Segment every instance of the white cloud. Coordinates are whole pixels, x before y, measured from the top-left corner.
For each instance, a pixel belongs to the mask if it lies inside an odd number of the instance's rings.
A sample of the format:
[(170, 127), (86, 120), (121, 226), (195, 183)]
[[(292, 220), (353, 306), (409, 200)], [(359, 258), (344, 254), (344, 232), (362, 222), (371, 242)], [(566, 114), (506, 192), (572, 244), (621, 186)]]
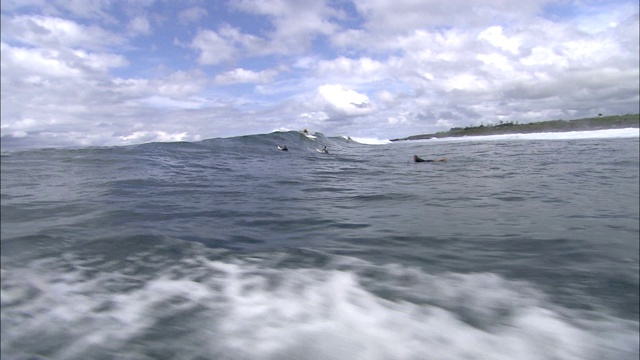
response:
[[(64, 13), (69, 13), (77, 17), (88, 19), (104, 19), (112, 21), (113, 17), (108, 12), (109, 8), (112, 4), (112, 0), (95, 0), (91, 1), (79, 0), (2, 0), (2, 7), (3, 11), (14, 10), (28, 8), (36, 8), (45, 13), (57, 15), (61, 15)], [(146, 0), (138, 0), (140, 4)]]
[(30, 45), (48, 47), (85, 47), (89, 49), (101, 49), (107, 46), (123, 44), (125, 41), (123, 37), (94, 25), (90, 26), (83, 25), (72, 21), (55, 17), (45, 16), (29, 16), (25, 15), (12, 18), (7, 18), (3, 17), (3, 38), (14, 39)]
[(199, 64), (211, 65), (215, 65), (222, 62), (232, 60), (238, 51), (231, 41), (224, 38), (214, 31), (206, 30), (199, 32), (193, 40), (191, 46), (201, 51), (198, 60)]
[(346, 116), (348, 117), (365, 115), (371, 113), (374, 109), (367, 96), (350, 89), (346, 89), (339, 85), (323, 85), (318, 88), (318, 93), (333, 112), (340, 116)]
[(521, 58), (519, 61), (525, 65), (533, 66), (540, 65), (553, 66), (558, 68), (562, 68), (567, 66), (567, 59), (562, 56), (554, 51), (554, 49), (548, 48), (541, 46), (537, 46), (530, 50), (529, 56)]
[(140, 34), (145, 35), (151, 33), (151, 27), (149, 22), (147, 18), (142, 16), (137, 16), (129, 21), (128, 27), (129, 31), (134, 35), (138, 35)]
[(236, 69), (219, 74), (215, 77), (214, 81), (219, 84), (249, 83), (267, 83), (272, 81), (278, 73), (278, 71), (273, 69), (260, 71), (257, 72), (241, 68), (236, 68)]
[(202, 30), (195, 36), (191, 43), (191, 47), (197, 49), (200, 53), (198, 60), (200, 64), (209, 65), (216, 65), (220, 63), (232, 61), (240, 56), (253, 56), (266, 55), (272, 52), (263, 39), (253, 35), (240, 32), (237, 28), (225, 25), (216, 31), (208, 30)]
[(208, 14), (207, 10), (201, 7), (191, 7), (180, 12), (178, 16), (179, 20), (182, 24), (195, 23), (204, 17), (206, 17)]
[(384, 89), (377, 94), (377, 98), (382, 102), (388, 104), (393, 104), (396, 100), (397, 96), (393, 93)]
[(245, 12), (268, 17), (274, 26), (273, 30), (265, 33), (270, 40), (268, 45), (271, 52), (279, 54), (299, 54), (308, 48), (315, 37), (319, 35), (329, 36), (336, 32), (338, 28), (331, 18), (341, 16), (340, 12), (330, 7), (325, 0), (309, 0), (305, 1), (291, 0), (279, 0), (266, 2), (259, 0), (237, 0), (231, 4), (237, 9)]
[(172, 73), (167, 76), (151, 81), (150, 84), (149, 92), (157, 91), (157, 93), (164, 96), (177, 97), (185, 97), (195, 95), (201, 92), (205, 87), (208, 81), (205, 74), (199, 70), (195, 70), (191, 71), (179, 71)]
[(452, 76), (444, 81), (444, 87), (445, 91), (449, 92), (455, 90), (461, 90), (471, 92), (477, 92), (487, 90), (489, 89), (489, 85), (487, 80), (476, 75), (468, 73), (459, 73), (453, 76)]
[(386, 67), (380, 62), (367, 57), (365, 57), (358, 59), (350, 59), (342, 56), (335, 59), (326, 61), (320, 61), (317, 66), (317, 72), (323, 76), (328, 77), (333, 76), (355, 82), (359, 80), (372, 81), (386, 77)]
[(503, 55), (494, 53), (492, 54), (477, 54), (477, 58), (485, 64), (488, 65), (493, 66), (501, 70), (512, 69), (511, 63), (509, 59)]
[(181, 109), (197, 109), (202, 107), (202, 102), (195, 100), (177, 100), (166, 97), (158, 96), (151, 96), (151, 97), (140, 99), (139, 103), (152, 108), (168, 110)]
[(11, 68), (11, 72), (3, 72), (3, 77), (19, 81), (36, 82), (42, 84), (48, 83), (47, 78), (51, 77), (55, 78), (80, 79), (98, 74), (104, 75), (110, 69), (125, 66), (129, 63), (122, 56), (102, 53), (92, 53), (80, 50), (52, 50), (41, 48), (30, 48), (14, 47), (2, 42), (1, 47), (3, 69)]
[(121, 141), (125, 144), (133, 144), (143, 142), (172, 142), (183, 141), (188, 134), (184, 132), (180, 133), (168, 133), (164, 131), (137, 131), (128, 135), (119, 137)]
[(51, 50), (13, 47), (3, 43), (1, 48), (2, 54), (2, 63), (3, 69), (11, 68), (13, 73), (7, 72), (6, 75), (13, 77), (15, 73), (29, 74), (29, 79), (38, 79), (37, 75), (51, 77), (73, 77), (77, 76), (81, 73), (79, 69), (70, 66), (60, 59), (61, 55), (59, 51)]
[[(34, 119), (28, 118), (24, 118), (17, 121), (10, 123), (12, 124), (3, 123), (1, 127), (3, 129), (10, 129), (14, 131), (14, 135), (16, 133), (25, 134), (25, 132), (38, 126), (38, 121)], [(23, 137), (23, 135), (19, 137)]]
[(387, 119), (388, 123), (394, 125), (401, 124), (405, 124), (409, 122), (406, 117), (402, 115), (397, 115), (399, 116), (392, 116)]
[(512, 52), (510, 53), (514, 54), (518, 54), (518, 49), (520, 44), (520, 40), (515, 38), (508, 38), (503, 34), (503, 30), (501, 26), (493, 26), (483, 31), (478, 35), (478, 39), (484, 40), (492, 45), (506, 51)]

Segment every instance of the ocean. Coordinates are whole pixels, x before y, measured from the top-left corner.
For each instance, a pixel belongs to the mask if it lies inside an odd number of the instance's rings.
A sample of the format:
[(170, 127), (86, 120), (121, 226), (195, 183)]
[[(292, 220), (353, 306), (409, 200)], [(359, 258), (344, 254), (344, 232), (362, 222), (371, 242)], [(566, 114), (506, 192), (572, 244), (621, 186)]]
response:
[[(176, 143), (152, 143), (132, 146), (33, 150), (1, 153), (1, 359), (16, 359), (490, 359), (639, 359), (639, 143), (638, 128), (553, 134), (512, 135), (375, 143), (343, 137), (307, 136), (295, 131)], [(447, 162), (413, 163), (413, 154), (428, 159), (447, 157)], [(328, 155), (315, 150), (327, 145)], [(278, 145), (286, 145), (290, 151), (278, 151)]]

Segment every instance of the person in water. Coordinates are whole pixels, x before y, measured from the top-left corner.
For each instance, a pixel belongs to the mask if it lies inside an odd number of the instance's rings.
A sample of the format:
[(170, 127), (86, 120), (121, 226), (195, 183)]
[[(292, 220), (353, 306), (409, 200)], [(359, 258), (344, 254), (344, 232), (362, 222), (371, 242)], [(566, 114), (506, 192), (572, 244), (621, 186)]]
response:
[(414, 155), (413, 158), (415, 162), (443, 162), (448, 160), (446, 158), (442, 158), (433, 160), (429, 159), (423, 159), (419, 157), (416, 155)]
[(282, 151), (288, 151), (288, 149), (286, 145), (282, 147), (281, 150)]
[(322, 152), (328, 154), (329, 153), (328, 150), (326, 146), (324, 146), (322, 150)]

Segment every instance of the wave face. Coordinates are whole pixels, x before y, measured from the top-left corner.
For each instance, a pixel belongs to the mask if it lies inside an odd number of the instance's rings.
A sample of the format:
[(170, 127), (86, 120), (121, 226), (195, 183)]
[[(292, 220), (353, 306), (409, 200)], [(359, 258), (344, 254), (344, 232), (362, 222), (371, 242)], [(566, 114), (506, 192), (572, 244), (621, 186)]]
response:
[[(280, 132), (190, 143), (156, 143), (123, 147), (37, 150), (3, 153), (1, 190), (0, 357), (8, 359), (619, 359), (639, 358), (639, 250), (640, 166), (638, 138), (616, 137), (556, 139), (503, 139), (463, 141), (415, 141), (368, 145), (342, 137), (306, 136), (298, 132)], [(413, 154), (426, 158), (448, 158), (444, 163), (413, 163)], [(330, 154), (316, 152), (326, 145)], [(288, 153), (276, 149), (286, 144)]]
[(213, 149), (221, 148), (227, 151), (235, 151), (239, 153), (245, 153), (248, 151), (257, 151), (261, 153), (268, 149), (286, 145), (289, 149), (306, 150), (312, 150), (326, 146), (329, 148), (342, 149), (358, 145), (355, 141), (342, 137), (327, 137), (320, 133), (309, 134), (307, 135), (297, 131), (278, 132), (280, 131), (267, 134), (262, 134), (250, 135), (227, 138), (208, 139), (198, 143), (195, 143)]

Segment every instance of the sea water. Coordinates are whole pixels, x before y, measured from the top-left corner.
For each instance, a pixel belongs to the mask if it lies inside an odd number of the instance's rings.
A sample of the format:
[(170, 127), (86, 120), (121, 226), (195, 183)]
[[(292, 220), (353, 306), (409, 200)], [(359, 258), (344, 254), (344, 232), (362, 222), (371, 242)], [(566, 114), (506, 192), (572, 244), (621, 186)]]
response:
[[(3, 152), (1, 163), (1, 359), (637, 359), (639, 355), (639, 154), (638, 128), (580, 133), (514, 135), (366, 144), (346, 138), (285, 132), (187, 143), (156, 143), (133, 146)], [(446, 157), (447, 162), (413, 163), (413, 154), (432, 159)], [(277, 145), (287, 145), (289, 152), (277, 151)], [(314, 151), (327, 145), (329, 155)]]

